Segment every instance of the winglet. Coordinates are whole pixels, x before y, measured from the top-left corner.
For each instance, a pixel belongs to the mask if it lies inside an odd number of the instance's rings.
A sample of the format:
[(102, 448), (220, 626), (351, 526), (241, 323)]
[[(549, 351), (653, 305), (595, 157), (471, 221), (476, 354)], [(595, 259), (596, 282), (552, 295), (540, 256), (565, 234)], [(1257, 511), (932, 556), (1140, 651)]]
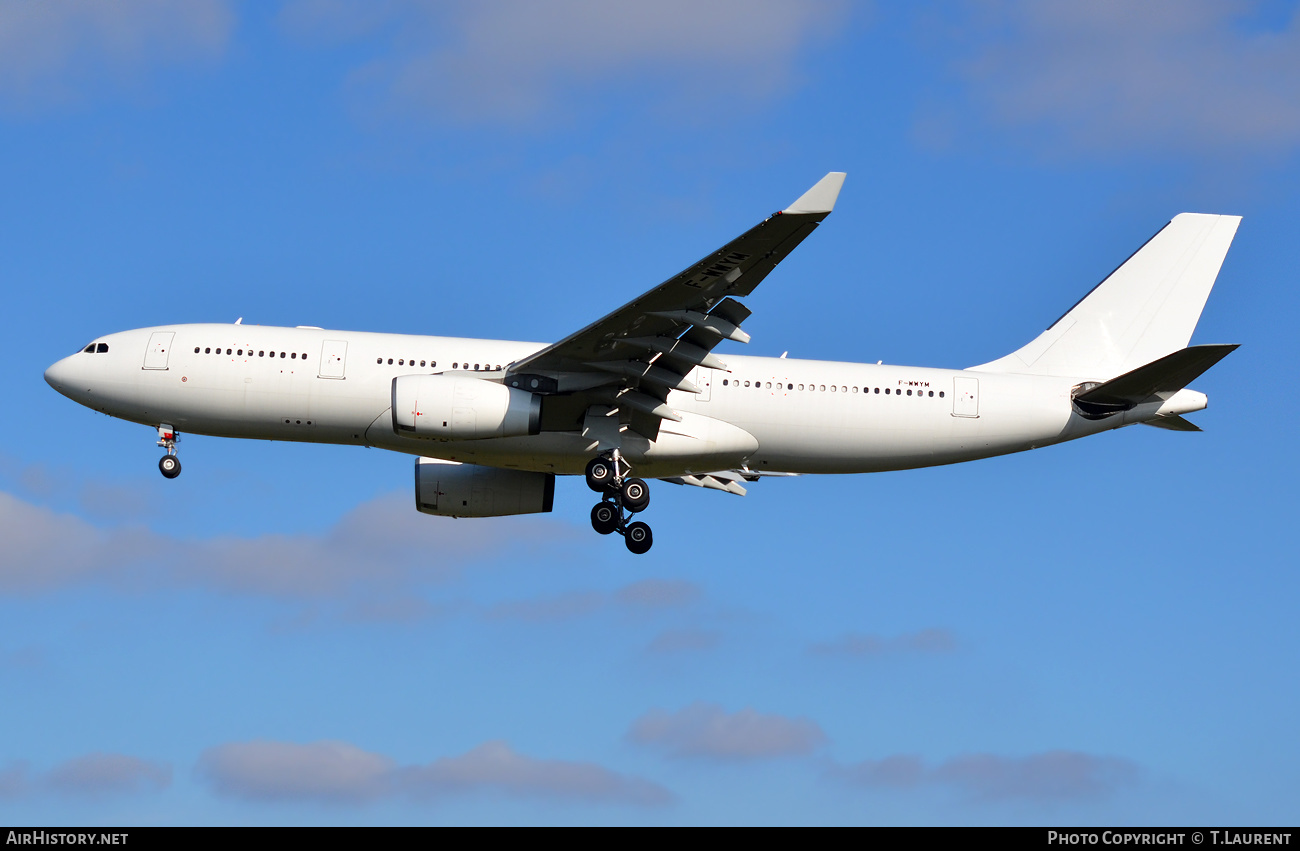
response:
[(825, 176), (787, 208), (781, 212), (788, 214), (806, 214), (829, 213), (833, 208), (846, 176), (844, 172), (831, 172)]

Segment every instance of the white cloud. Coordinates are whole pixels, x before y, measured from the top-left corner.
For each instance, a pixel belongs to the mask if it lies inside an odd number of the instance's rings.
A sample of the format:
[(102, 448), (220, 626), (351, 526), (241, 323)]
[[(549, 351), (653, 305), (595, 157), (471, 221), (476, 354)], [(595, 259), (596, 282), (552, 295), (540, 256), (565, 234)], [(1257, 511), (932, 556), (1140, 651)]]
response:
[(545, 797), (590, 802), (643, 805), (669, 804), (673, 797), (665, 788), (643, 779), (622, 775), (593, 763), (537, 759), (517, 753), (505, 742), (492, 740), (460, 756), (440, 758), (426, 766), (407, 769), (402, 774), (403, 782), (409, 789), (434, 794), (458, 793), (481, 790), (501, 792), (515, 796)]
[(0, 104), (22, 108), (39, 108), (55, 103), (74, 101), (103, 88), (106, 83), (120, 84), (156, 67), (192, 64), (221, 56), (234, 26), (234, 15), (227, 0), (115, 0), (112, 4), (95, 0), (43, 0), (0, 4)]
[(683, 580), (647, 579), (622, 587), (611, 593), (595, 591), (575, 591), (544, 598), (500, 603), (489, 609), (485, 616), (490, 620), (511, 620), (535, 623), (565, 621), (588, 616), (617, 607), (628, 611), (649, 612), (683, 608), (694, 603), (702, 597), (702, 590), (693, 583)]
[(93, 753), (75, 758), (56, 766), (47, 773), (45, 781), (50, 787), (60, 792), (91, 795), (98, 795), (134, 792), (144, 788), (163, 789), (171, 785), (173, 771), (169, 765), (123, 754), (105, 753)]
[(616, 592), (615, 598), (619, 603), (630, 606), (651, 609), (680, 607), (696, 602), (703, 595), (699, 586), (686, 580), (669, 580), (652, 578), (636, 582), (623, 587)]
[(723, 760), (742, 760), (802, 755), (810, 753), (826, 741), (826, 737), (818, 724), (808, 719), (761, 714), (750, 707), (730, 714), (717, 704), (696, 702), (674, 713), (656, 709), (635, 720), (627, 734), (630, 741), (664, 749), (673, 756), (713, 758)]
[(0, 647), (0, 669), (21, 670), (36, 670), (45, 666), (47, 662), (45, 648), (34, 644), (25, 644), (11, 650)]
[(606, 606), (608, 599), (604, 594), (594, 592), (573, 592), (540, 599), (508, 602), (493, 606), (486, 614), (488, 619), (541, 623), (571, 620), (575, 618), (592, 614)]
[(248, 742), (224, 744), (205, 751), (200, 760), (199, 770), (219, 794), (243, 799), (267, 801), (302, 800), (357, 803), (375, 798), (388, 790), (388, 780), (393, 767), (393, 761), (343, 742), (321, 741), (303, 745), (290, 743), (260, 740)]
[(815, 655), (868, 658), (905, 653), (941, 653), (950, 652), (956, 648), (956, 641), (950, 631), (938, 628), (930, 628), (915, 633), (905, 634), (890, 638), (871, 634), (851, 633), (829, 642), (815, 644), (810, 647), (810, 652)]
[(962, 57), (957, 71), (969, 88), (972, 105), (994, 123), (1026, 131), (1045, 151), (1108, 152), (1137, 150), (1198, 155), (1222, 152), (1287, 152), (1300, 145), (1300, 11), (1293, 11), (1284, 26), (1267, 26), (1251, 18), (1259, 4), (1192, 0), (1150, 0), (1140, 3), (1112, 0), (1083, 3), (1044, 3), (1031, 0), (1004, 0), (978, 4), (951, 32)]
[(7, 493), (0, 492), (0, 538), (6, 542), (0, 553), (0, 591), (23, 592), (53, 588), (91, 579), (110, 582), (121, 580), (130, 561), (156, 554), (162, 543), (147, 532), (139, 531), (104, 532), (78, 518), (29, 504)]
[(956, 789), (973, 799), (981, 801), (1019, 800), (1060, 801), (1101, 797), (1136, 781), (1140, 773), (1136, 764), (1124, 759), (1060, 750), (1020, 757), (1009, 757), (986, 754), (960, 756), (928, 768), (919, 756), (896, 755), (880, 760), (870, 760), (834, 770), (835, 775), (854, 784), (868, 787), (903, 789), (924, 786), (945, 786)]
[(433, 5), (399, 0), (376, 4), (330, 0), (298, 0), (287, 5), (281, 18), (288, 31), (308, 41), (349, 40), (382, 34), (385, 54), (355, 69), (351, 82), (361, 100), (425, 117), (498, 122), (528, 121), (551, 114), (575, 95), (607, 90), (613, 82), (636, 98), (696, 98), (706, 93), (729, 98), (732, 108), (788, 90), (796, 81), (794, 67), (799, 54), (843, 19), (848, 5), (836, 0), (664, 0), (651, 4), (609, 3), (598, 0), (481, 0)]
[(288, 800), (354, 804), (397, 795), (424, 798), (478, 792), (497, 792), (517, 796), (594, 803), (657, 805), (672, 801), (671, 793), (655, 783), (617, 773), (593, 763), (537, 759), (518, 753), (503, 741), (488, 742), (458, 756), (440, 758), (426, 765), (397, 767), (392, 760), (342, 742), (318, 742), (304, 745), (269, 741), (224, 744), (206, 751), (200, 762), (200, 772), (220, 795), (270, 802)]
[(0, 593), (33, 592), (94, 582), (133, 591), (196, 586), (239, 593), (298, 598), (337, 597), (364, 589), (388, 589), (432, 584), (452, 578), (468, 560), (500, 554), (512, 546), (565, 537), (566, 529), (519, 518), (492, 518), (463, 522), (427, 517), (412, 510), (408, 497), (393, 495), (365, 502), (342, 517), (336, 525), (322, 535), (268, 535), (252, 538), (175, 539), (137, 527), (100, 529), (75, 516), (33, 505), (0, 491), (0, 535), (6, 543), (0, 551)]
[(75, 796), (104, 796), (163, 790), (171, 785), (172, 769), (170, 765), (123, 754), (97, 752), (71, 759), (54, 767), (47, 772), (34, 772), (26, 761), (13, 763), (0, 770), (0, 800), (42, 792)]
[(26, 792), (30, 787), (29, 778), (29, 766), (24, 762), (17, 762), (0, 769), (0, 800), (18, 797)]
[(652, 640), (646, 648), (648, 652), (655, 654), (669, 654), (714, 649), (721, 641), (721, 634), (715, 631), (689, 628), (664, 630)]

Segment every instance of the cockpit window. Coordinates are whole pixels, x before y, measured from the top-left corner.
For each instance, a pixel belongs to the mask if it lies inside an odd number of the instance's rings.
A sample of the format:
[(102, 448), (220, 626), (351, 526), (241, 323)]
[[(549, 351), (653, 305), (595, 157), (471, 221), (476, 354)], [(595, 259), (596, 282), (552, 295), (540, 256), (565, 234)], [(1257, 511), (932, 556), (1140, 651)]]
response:
[(95, 349), (96, 353), (106, 353), (109, 349), (108, 344), (100, 342), (96, 345)]
[(95, 344), (93, 343), (88, 345), (83, 349), (83, 353), (95, 353)]

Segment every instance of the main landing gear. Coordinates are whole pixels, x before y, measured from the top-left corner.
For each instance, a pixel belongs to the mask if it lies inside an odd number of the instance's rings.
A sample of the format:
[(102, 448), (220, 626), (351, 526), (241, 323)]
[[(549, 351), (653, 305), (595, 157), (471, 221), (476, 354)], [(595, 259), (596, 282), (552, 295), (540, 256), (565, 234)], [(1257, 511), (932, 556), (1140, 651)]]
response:
[(170, 425), (163, 424), (158, 427), (159, 439), (157, 445), (165, 449), (167, 453), (159, 460), (159, 469), (163, 476), (169, 479), (173, 479), (180, 475), (181, 465), (176, 453), (175, 446), (179, 436)]
[(629, 478), (630, 468), (615, 451), (593, 459), (586, 467), (586, 480), (589, 487), (602, 495), (602, 500), (591, 510), (591, 522), (595, 531), (603, 535), (618, 532), (624, 536), (626, 546), (633, 554), (643, 554), (652, 547), (653, 537), (649, 525), (643, 522), (629, 522), (633, 516), (649, 506), (649, 487), (641, 478)]

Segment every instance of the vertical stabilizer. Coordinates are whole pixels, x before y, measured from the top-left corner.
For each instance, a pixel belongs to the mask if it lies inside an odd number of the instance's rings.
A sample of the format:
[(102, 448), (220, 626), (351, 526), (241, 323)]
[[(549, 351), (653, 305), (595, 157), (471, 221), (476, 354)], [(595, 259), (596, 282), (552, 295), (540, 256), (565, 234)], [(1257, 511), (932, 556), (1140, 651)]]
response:
[(1187, 346), (1239, 224), (1240, 216), (1183, 213), (1177, 216), (1039, 337), (1010, 355), (972, 369), (979, 371), (1038, 374), (1104, 379), (1123, 374)]

